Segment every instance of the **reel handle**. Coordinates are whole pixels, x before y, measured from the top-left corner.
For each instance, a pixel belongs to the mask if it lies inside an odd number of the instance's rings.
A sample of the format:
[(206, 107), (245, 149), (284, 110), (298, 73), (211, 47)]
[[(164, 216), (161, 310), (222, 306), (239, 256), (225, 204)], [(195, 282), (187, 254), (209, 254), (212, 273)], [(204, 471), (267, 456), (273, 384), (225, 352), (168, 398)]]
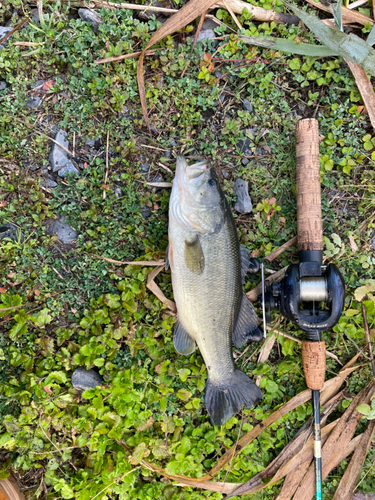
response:
[(318, 120), (311, 118), (299, 120), (296, 125), (296, 170), (297, 192), (297, 222), (298, 248), (300, 252), (300, 262), (313, 261), (319, 260), (319, 265), (321, 265), (323, 245), (323, 239), (321, 207), (320, 173), (319, 150), (319, 139)]

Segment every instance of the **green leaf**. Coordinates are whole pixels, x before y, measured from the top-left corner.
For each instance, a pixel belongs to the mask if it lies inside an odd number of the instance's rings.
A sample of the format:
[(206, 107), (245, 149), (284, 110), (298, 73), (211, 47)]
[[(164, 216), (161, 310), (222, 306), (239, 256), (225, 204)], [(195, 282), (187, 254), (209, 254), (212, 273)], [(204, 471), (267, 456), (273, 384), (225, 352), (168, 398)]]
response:
[(367, 39), (366, 42), (368, 44), (371, 46), (374, 45), (375, 41), (375, 25), (374, 25), (371, 30), (370, 34), (369, 34)]
[(366, 416), (369, 415), (371, 409), (369, 405), (365, 404), (360, 404), (356, 409), (358, 412)]
[(42, 328), (47, 325), (52, 321), (52, 316), (49, 314), (50, 310), (45, 308), (40, 311), (37, 317), (38, 318), (33, 319), (34, 324), (38, 327)]
[(162, 397), (160, 401), (160, 411), (164, 412), (166, 409), (167, 405), (167, 401), (166, 397)]
[(299, 70), (301, 68), (300, 63), (300, 62), (299, 58), (293, 58), (289, 63), (289, 68), (293, 70)]
[(370, 279), (368, 280), (367, 280), (365, 285), (360, 287), (355, 290), (354, 294), (356, 301), (360, 302), (369, 294), (373, 292), (375, 292), (375, 281), (374, 279)]
[(337, 55), (338, 53), (324, 46), (321, 46), (297, 42), (290, 40), (280, 38), (268, 37), (250, 37), (240, 36), (239, 39), (245, 43), (252, 45), (255, 45), (289, 53), (303, 55), (311, 57), (324, 57)]
[(164, 433), (173, 433), (175, 429), (175, 424), (173, 418), (174, 417), (167, 417), (165, 421), (161, 423), (161, 427)]
[(355, 63), (360, 65), (364, 70), (375, 77), (375, 50), (370, 47), (365, 41), (352, 33), (348, 35), (326, 25), (318, 18), (299, 9), (290, 4), (286, 4), (317, 37), (330, 49), (336, 54)]
[(184, 401), (188, 401), (190, 398), (192, 394), (189, 390), (185, 389), (180, 389), (177, 393), (177, 397), (182, 400)]
[(165, 458), (169, 456), (169, 453), (165, 442), (161, 440), (156, 440), (154, 447), (152, 448), (152, 452), (155, 457), (158, 458)]
[(133, 465), (135, 465), (139, 464), (143, 457), (145, 453), (146, 449), (146, 445), (143, 441), (141, 443), (137, 445), (132, 454), (129, 458), (129, 462)]

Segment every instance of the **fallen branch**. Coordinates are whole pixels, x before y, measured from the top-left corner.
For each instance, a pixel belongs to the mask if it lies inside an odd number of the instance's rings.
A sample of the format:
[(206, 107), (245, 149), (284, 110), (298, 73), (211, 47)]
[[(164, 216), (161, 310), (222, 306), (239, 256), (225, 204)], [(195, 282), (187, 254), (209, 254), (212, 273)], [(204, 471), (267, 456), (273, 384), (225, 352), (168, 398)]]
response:
[(90, 257), (106, 261), (112, 263), (120, 265), (131, 265), (147, 267), (148, 266), (165, 266), (165, 261), (161, 260), (156, 261), (150, 260), (152, 261), (120, 261), (93, 254), (91, 254), (77, 250), (72, 250), (76, 253), (80, 253)]
[(255, 20), (265, 22), (274, 22), (278, 24), (285, 24), (289, 25), (292, 24), (299, 25), (299, 17), (288, 14), (284, 14), (276, 12), (272, 10), (267, 10), (262, 8), (245, 2), (241, 0), (225, 0), (225, 2), (219, 0), (216, 5), (213, 6), (214, 9), (218, 7), (226, 9), (226, 5), (236, 14), (241, 14), (245, 8), (252, 16), (252, 20)]
[(297, 241), (297, 236), (295, 236), (288, 241), (280, 247), (272, 252), (264, 258), (270, 262), (271, 262), (277, 258), (280, 255), (288, 248), (289, 248), (294, 245)]
[(155, 283), (154, 279), (161, 271), (165, 269), (165, 264), (154, 268), (148, 276), (146, 286), (162, 303), (166, 303), (169, 310), (176, 314), (177, 309), (175, 303), (171, 300), (167, 299), (162, 291), (159, 286)]
[[(143, 52), (133, 52), (135, 53), (125, 54), (120, 56), (112, 57), (104, 59), (99, 59), (94, 61), (95, 64), (103, 64), (113, 62), (117, 62), (126, 59), (135, 57), (139, 57), (142, 53)], [(156, 49), (146, 51), (146, 55), (152, 55), (156, 53)]]
[[(233, 445), (218, 461), (208, 474), (205, 475), (203, 479), (208, 480), (214, 477), (226, 464), (230, 463), (232, 457), (236, 455), (251, 442), (257, 437), (268, 427), (274, 423), (285, 414), (311, 399), (311, 389), (306, 390), (301, 392), (256, 426), (239, 439), (237, 445)], [(353, 367), (345, 370), (344, 369), (340, 371), (338, 376), (331, 379), (325, 382), (322, 392), (327, 389), (333, 386), (338, 389), (344, 381), (346, 376), (353, 371), (357, 369), (357, 367)]]
[(357, 480), (370, 447), (375, 430), (375, 420), (372, 420), (369, 424), (366, 430), (362, 435), (359, 445), (356, 449), (350, 462), (341, 480), (332, 500), (342, 500), (347, 498), (351, 498), (356, 487)]
[[(272, 330), (275, 334), (280, 335), (291, 340), (296, 342), (302, 344), (302, 342), (301, 340), (286, 333), (281, 332), (280, 330), (272, 329), (268, 327), (266, 328)], [(326, 355), (330, 357), (342, 365), (342, 364), (337, 356), (329, 351), (326, 350)]]
[[(326, 457), (322, 461), (322, 473), (323, 479), (327, 476), (330, 471), (341, 462), (336, 459), (340, 455), (342, 450), (347, 448), (363, 415), (356, 409), (359, 404), (364, 403), (368, 403), (375, 389), (375, 379), (372, 379), (368, 385), (355, 397), (350, 405), (329, 437), (322, 450), (323, 456)], [(314, 467), (311, 465), (299, 486), (295, 494), (295, 498), (299, 500), (311, 500), (314, 494)]]
[(373, 354), (372, 349), (370, 336), (365, 307), (363, 303), (362, 304), (362, 312), (364, 324), (366, 339), (368, 346), (370, 359), (373, 373), (373, 374), (375, 378), (375, 366)]
[[(374, 26), (375, 21), (367, 16), (357, 11), (349, 9), (341, 5), (342, 17), (342, 21), (345, 23), (357, 23), (363, 25), (369, 23)], [(331, 13), (331, 7), (327, 6), (320, 2), (315, 2), (315, 0), (306, 0), (310, 5), (323, 11)]]
[[(346, 59), (344, 59), (349, 68), (353, 75), (369, 116), (373, 128), (375, 131), (375, 96), (373, 88), (370, 80), (366, 72), (362, 67), (355, 63)], [(335, 24), (330, 20), (325, 20), (325, 24), (335, 29)]]
[[(246, 294), (250, 301), (255, 302), (257, 301), (258, 297), (262, 292), (262, 290), (261, 283), (257, 285), (250, 291)], [(285, 275), (286, 269), (287, 271), (288, 266), (287, 266), (282, 269), (276, 272), (269, 277), (268, 277), (266, 282), (271, 283), (275, 281), (281, 281), (281, 280)]]

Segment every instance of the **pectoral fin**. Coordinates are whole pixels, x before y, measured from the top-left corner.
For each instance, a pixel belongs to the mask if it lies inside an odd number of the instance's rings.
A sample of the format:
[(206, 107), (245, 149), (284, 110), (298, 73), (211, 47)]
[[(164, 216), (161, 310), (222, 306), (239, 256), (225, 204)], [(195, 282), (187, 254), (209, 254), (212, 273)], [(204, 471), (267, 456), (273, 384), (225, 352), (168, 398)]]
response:
[(179, 354), (186, 355), (192, 354), (195, 349), (195, 341), (188, 333), (178, 320), (174, 327), (174, 334), (173, 338), (174, 346), (176, 350)]
[(199, 238), (196, 234), (191, 241), (187, 240), (185, 242), (185, 249), (184, 253), (185, 261), (186, 265), (190, 271), (197, 275), (202, 274), (204, 267), (204, 257), (201, 245), (199, 239)]
[(259, 342), (264, 337), (261, 331), (258, 327), (258, 318), (252, 304), (245, 294), (243, 294), (241, 306), (240, 310), (234, 324), (233, 338), (233, 342), (236, 347), (239, 348), (250, 341), (255, 342)]
[(173, 271), (173, 247), (171, 243), (169, 243), (166, 250), (165, 266), (165, 270), (171, 269), (172, 273)]

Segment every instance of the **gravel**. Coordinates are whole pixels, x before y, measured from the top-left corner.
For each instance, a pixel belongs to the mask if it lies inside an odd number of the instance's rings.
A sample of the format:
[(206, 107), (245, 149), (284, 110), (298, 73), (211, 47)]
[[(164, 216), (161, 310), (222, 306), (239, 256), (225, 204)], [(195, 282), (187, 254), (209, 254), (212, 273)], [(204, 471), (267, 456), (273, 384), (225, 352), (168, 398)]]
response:
[(236, 179), (233, 188), (236, 195), (236, 202), (234, 206), (234, 210), (242, 214), (249, 214), (252, 210), (252, 203), (248, 191), (248, 182), (241, 179)]
[(58, 171), (58, 176), (63, 178), (64, 177), (69, 174), (79, 175), (80, 172), (79, 171), (73, 164), (70, 160), (68, 160), (68, 164), (64, 167)]
[(39, 107), (42, 101), (43, 100), (39, 97), (35, 96), (28, 100), (24, 106), (25, 107), (36, 109)]
[(254, 112), (253, 111), (253, 107), (251, 103), (248, 99), (244, 99), (243, 104), (243, 109), (249, 112), (250, 113)]
[(68, 135), (66, 131), (59, 129), (55, 137), (55, 140), (58, 144), (54, 143), (51, 148), (49, 156), (49, 160), (52, 167), (52, 172), (57, 172), (72, 163), (68, 158), (68, 155), (66, 151), (59, 147), (59, 144), (68, 149), (69, 144), (68, 139)]
[(72, 384), (75, 389), (80, 392), (84, 392), (84, 391), (95, 387), (103, 384), (103, 379), (96, 371), (92, 369), (88, 370), (83, 367), (78, 367), (73, 373), (71, 378)]
[(95, 33), (98, 33), (99, 27), (103, 22), (102, 18), (95, 12), (88, 9), (81, 8), (79, 9), (78, 10), (78, 14), (82, 20), (91, 24), (92, 28)]
[(77, 232), (66, 223), (64, 221), (64, 217), (59, 219), (51, 219), (47, 227), (47, 233), (51, 235), (56, 235), (60, 242), (67, 245), (72, 244), (76, 240), (77, 236)]

